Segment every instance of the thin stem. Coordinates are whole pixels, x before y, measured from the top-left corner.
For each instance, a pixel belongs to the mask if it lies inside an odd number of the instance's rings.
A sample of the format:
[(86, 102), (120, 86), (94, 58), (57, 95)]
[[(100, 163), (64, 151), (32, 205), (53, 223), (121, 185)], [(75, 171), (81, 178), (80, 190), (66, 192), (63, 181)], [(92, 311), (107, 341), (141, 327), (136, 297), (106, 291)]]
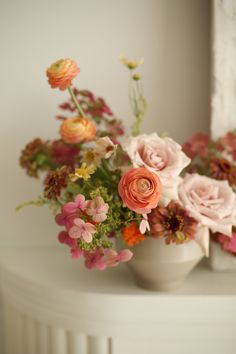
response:
[(79, 115), (82, 115), (83, 118), (86, 118), (86, 116), (77, 99), (75, 95), (71, 86), (68, 86), (68, 91), (78, 111)]

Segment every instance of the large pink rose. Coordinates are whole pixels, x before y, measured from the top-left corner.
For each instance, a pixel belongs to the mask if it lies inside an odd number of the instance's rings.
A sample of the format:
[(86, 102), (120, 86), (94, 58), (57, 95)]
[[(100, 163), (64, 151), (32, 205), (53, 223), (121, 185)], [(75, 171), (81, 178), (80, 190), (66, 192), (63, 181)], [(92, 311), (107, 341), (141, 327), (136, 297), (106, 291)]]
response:
[(160, 137), (155, 133), (147, 135), (145, 134), (130, 138), (128, 142), (124, 145), (124, 149), (128, 154), (134, 167), (145, 167), (150, 171), (156, 174), (160, 179), (163, 188), (162, 195), (167, 196), (171, 199), (177, 199), (177, 186), (180, 181), (179, 175), (186, 166), (190, 163), (190, 159), (183, 153), (181, 146), (172, 139), (167, 137), (163, 138)]
[(119, 183), (118, 188), (119, 193), (124, 203), (129, 209), (134, 211), (140, 214), (145, 214), (150, 213), (152, 209), (156, 207), (160, 198), (161, 186), (159, 178), (153, 173), (149, 171), (145, 167), (141, 168), (134, 168), (125, 173), (122, 177)]
[(227, 181), (220, 181), (205, 176), (201, 176), (197, 174), (192, 174), (185, 177), (179, 187), (179, 200), (191, 214), (191, 215), (203, 225), (209, 227), (214, 232), (220, 232), (229, 236), (232, 234), (232, 227), (235, 223), (236, 207), (236, 198), (234, 193)]

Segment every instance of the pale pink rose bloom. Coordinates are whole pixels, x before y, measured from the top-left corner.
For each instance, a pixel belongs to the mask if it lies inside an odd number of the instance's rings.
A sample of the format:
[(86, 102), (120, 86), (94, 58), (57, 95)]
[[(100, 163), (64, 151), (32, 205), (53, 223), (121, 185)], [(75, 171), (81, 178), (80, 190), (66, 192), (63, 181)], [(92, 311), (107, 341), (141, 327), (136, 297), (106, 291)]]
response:
[(179, 176), (182, 171), (191, 161), (183, 152), (181, 146), (172, 139), (168, 137), (162, 138), (155, 133), (147, 135), (145, 134), (130, 138), (128, 142), (123, 147), (129, 156), (134, 167), (145, 167), (150, 171), (156, 174), (160, 179), (162, 186), (162, 195), (171, 199), (177, 199), (177, 187), (180, 182)]
[(114, 144), (108, 136), (100, 138), (96, 141), (95, 147), (95, 151), (98, 156), (102, 158), (108, 159), (115, 151), (117, 147), (118, 146)]
[(93, 237), (93, 235), (96, 231), (96, 229), (94, 225), (83, 220), (79, 218), (75, 218), (77, 219), (74, 219), (74, 224), (69, 231), (69, 236), (74, 239), (81, 238), (86, 242), (89, 243), (92, 241)]
[(140, 224), (139, 229), (142, 234), (145, 234), (146, 231), (150, 231), (150, 226), (148, 220), (147, 214), (143, 214), (143, 218)]
[(112, 249), (108, 249), (106, 250), (105, 251), (105, 261), (107, 266), (116, 266), (120, 263), (124, 262), (128, 262), (133, 256), (133, 254), (130, 250), (126, 249), (122, 250), (118, 252)]
[(99, 196), (98, 196), (93, 199), (88, 201), (86, 212), (88, 215), (92, 217), (93, 221), (98, 222), (102, 222), (107, 219), (107, 214), (109, 207), (109, 205), (108, 204), (104, 202), (103, 198)]
[(85, 264), (86, 268), (91, 269), (95, 268), (101, 270), (107, 269), (106, 268), (107, 266), (103, 258), (104, 254), (98, 247), (94, 252), (84, 251), (83, 253), (85, 260)]
[(236, 217), (236, 199), (235, 194), (227, 181), (220, 181), (205, 176), (201, 176), (197, 174), (190, 175), (186, 175), (179, 187), (179, 200), (195, 219), (201, 223), (201, 225), (209, 227), (214, 232), (220, 232), (230, 236), (232, 232), (232, 227), (235, 223)]

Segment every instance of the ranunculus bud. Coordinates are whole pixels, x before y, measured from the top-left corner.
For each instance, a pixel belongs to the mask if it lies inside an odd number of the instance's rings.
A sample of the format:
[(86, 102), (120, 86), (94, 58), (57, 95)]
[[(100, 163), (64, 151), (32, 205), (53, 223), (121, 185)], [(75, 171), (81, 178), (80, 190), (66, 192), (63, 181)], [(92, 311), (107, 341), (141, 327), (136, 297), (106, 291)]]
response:
[(64, 120), (60, 127), (60, 134), (62, 139), (66, 142), (70, 144), (76, 144), (94, 140), (96, 136), (96, 127), (92, 121), (87, 119), (83, 117), (74, 117), (72, 118), (68, 118)]
[(60, 59), (54, 63), (47, 69), (46, 74), (48, 78), (48, 82), (52, 88), (59, 88), (60, 90), (64, 90), (70, 86), (72, 81), (77, 75), (80, 71), (79, 67), (77, 65), (73, 60), (69, 59)]

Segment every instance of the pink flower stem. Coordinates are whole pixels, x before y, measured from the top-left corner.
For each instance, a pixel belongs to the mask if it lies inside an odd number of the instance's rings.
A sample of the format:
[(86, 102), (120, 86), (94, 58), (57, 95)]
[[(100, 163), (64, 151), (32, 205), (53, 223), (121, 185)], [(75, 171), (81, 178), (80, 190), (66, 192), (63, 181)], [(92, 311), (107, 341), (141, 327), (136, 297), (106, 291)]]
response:
[(79, 115), (82, 115), (83, 118), (86, 118), (86, 116), (77, 99), (73, 91), (72, 86), (68, 86), (68, 91), (78, 111)]

